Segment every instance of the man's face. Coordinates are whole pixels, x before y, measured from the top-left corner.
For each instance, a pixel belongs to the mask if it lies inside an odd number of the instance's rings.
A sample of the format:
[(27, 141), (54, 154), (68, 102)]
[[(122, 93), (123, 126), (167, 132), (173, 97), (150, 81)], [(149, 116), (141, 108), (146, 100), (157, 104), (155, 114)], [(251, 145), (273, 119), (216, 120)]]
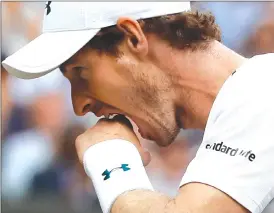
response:
[(172, 99), (172, 92), (164, 72), (160, 71), (150, 60), (141, 60), (125, 50), (119, 57), (104, 54), (100, 54), (96, 51), (88, 47), (84, 47), (75, 55), (64, 64), (62, 65), (62, 69), (66, 78), (70, 81), (71, 85), (73, 107), (77, 115), (84, 115), (90, 111), (99, 117), (104, 115), (119, 114), (123, 114), (132, 120), (138, 126), (140, 134), (143, 138), (153, 140), (158, 144), (162, 146), (166, 146), (172, 142), (178, 134), (179, 130), (175, 115), (175, 111)]

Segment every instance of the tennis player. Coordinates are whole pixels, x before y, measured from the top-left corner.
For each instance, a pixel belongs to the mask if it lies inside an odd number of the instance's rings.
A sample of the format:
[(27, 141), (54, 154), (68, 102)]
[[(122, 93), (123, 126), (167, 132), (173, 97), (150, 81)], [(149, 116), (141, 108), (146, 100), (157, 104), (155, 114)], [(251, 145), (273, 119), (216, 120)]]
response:
[[(124, 213), (241, 213), (249, 212), (260, 213), (274, 197), (274, 54), (260, 55), (247, 59), (229, 49), (222, 44), (220, 31), (212, 15), (190, 11), (190, 2), (131, 2), (65, 2), (48, 2), (45, 11), (43, 34), (4, 61), (3, 65), (10, 73), (20, 78), (30, 79), (39, 77), (59, 68), (71, 84), (72, 100), (75, 113), (81, 116), (92, 111), (97, 117), (106, 116), (94, 126), (78, 137), (76, 141), (77, 151), (87, 173), (93, 181), (103, 212)], [(180, 129), (197, 128), (205, 130), (202, 144), (181, 181), (177, 197), (170, 198), (154, 190), (144, 169), (150, 159), (149, 154), (143, 149), (125, 116), (136, 123), (143, 138), (152, 140), (161, 146), (167, 146), (172, 143)], [(113, 119), (109, 117), (118, 114)]]

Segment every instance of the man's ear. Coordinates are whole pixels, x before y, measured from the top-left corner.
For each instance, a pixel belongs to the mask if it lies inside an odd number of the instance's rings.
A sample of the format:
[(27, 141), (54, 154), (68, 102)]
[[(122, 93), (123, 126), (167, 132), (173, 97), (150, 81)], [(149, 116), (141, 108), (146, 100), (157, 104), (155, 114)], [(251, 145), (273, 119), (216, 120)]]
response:
[(147, 55), (148, 51), (148, 42), (139, 23), (137, 21), (127, 17), (120, 17), (117, 22), (117, 26), (121, 31), (125, 33), (126, 37), (126, 41), (131, 51), (140, 55), (143, 56)]

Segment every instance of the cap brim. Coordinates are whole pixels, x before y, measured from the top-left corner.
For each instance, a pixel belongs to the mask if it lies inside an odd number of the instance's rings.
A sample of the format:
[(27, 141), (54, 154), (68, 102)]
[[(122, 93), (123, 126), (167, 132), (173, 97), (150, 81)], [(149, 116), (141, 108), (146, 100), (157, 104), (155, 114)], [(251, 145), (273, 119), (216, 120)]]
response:
[(99, 29), (92, 29), (90, 30), (75, 31), (57, 32), (50, 32), (44, 33), (35, 39), (15, 53), (4, 60), (2, 63), (5, 69), (11, 74), (19, 78), (27, 79), (31, 79), (40, 77), (52, 71), (57, 68), (63, 63), (71, 57), (85, 45), (92, 38), (101, 30)]

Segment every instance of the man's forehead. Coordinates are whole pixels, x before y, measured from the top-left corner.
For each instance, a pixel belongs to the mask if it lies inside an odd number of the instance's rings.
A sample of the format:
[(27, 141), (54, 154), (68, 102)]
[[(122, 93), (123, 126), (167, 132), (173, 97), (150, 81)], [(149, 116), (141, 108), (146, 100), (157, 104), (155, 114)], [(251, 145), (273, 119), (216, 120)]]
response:
[(72, 65), (80, 62), (78, 61), (82, 59), (83, 59), (83, 52), (84, 54), (87, 50), (87, 47), (84, 47), (82, 48), (78, 51), (71, 57), (62, 64), (61, 66), (65, 66)]
[[(86, 64), (88, 62), (85, 60), (89, 59), (87, 60), (91, 61), (91, 59), (95, 57), (95, 54), (92, 58), (90, 55), (93, 51), (94, 52), (92, 48), (89, 48), (86, 44), (84, 47), (77, 52), (70, 58), (60, 65), (59, 68), (63, 74), (64, 74), (66, 67), (76, 65), (82, 64)], [(90, 65), (90, 62), (89, 63)]]
[(75, 55), (70, 58), (61, 65), (65, 66), (72, 65), (76, 63), (77, 63), (77, 54), (76, 56), (77, 52)]

